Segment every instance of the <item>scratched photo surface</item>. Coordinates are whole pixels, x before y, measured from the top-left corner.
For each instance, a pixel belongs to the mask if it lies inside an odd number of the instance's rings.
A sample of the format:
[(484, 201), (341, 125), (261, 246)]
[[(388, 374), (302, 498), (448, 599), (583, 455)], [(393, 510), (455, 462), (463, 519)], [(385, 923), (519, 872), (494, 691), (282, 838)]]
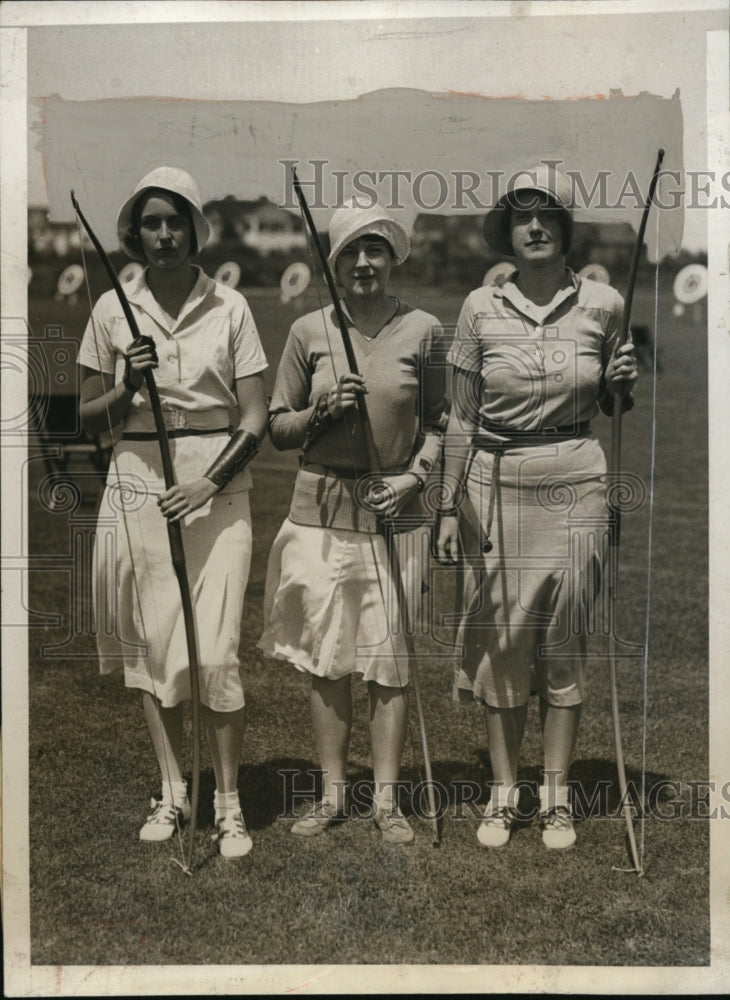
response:
[[(8, 995), (480, 992), (722, 992), (726, 977), (728, 819), (726, 617), (710, 602), (727, 586), (721, 437), (726, 369), (728, 164), (718, 149), (716, 116), (726, 113), (728, 11), (713, 3), (647, 3), (362, 3), (142, 4), (4, 4), (0, 15), (4, 65), (2, 214), (4, 863), (5, 967)], [(439, 818), (434, 842), (416, 709), (412, 699), (400, 778), (416, 842), (403, 849), (384, 846), (364, 807), (372, 771), (366, 686), (353, 679), (353, 732), (348, 754), (353, 820), (303, 843), (290, 827), (320, 787), (306, 675), (259, 650), (269, 550), (290, 507), (298, 451), (279, 451), (266, 439), (251, 466), (253, 547), (239, 651), (247, 717), (238, 786), (254, 849), (240, 861), (222, 860), (213, 841), (213, 766), (203, 739), (199, 817), (190, 873), (184, 873), (185, 833), (162, 845), (140, 844), (138, 830), (159, 780), (138, 697), (119, 678), (98, 675), (91, 579), (99, 505), (116, 427), (92, 437), (79, 428), (77, 353), (92, 306), (110, 283), (73, 210), (72, 190), (123, 285), (138, 273), (117, 243), (115, 215), (142, 175), (158, 165), (177, 165), (195, 177), (213, 236), (195, 263), (246, 296), (267, 357), (266, 390), (270, 394), (291, 324), (330, 302), (291, 181), (295, 167), (321, 236), (338, 204), (379, 200), (411, 235), (411, 256), (391, 276), (391, 293), (437, 318), (433, 365), (444, 365), (466, 294), (512, 266), (483, 242), (482, 219), (515, 172), (543, 161), (570, 175), (577, 204), (569, 267), (626, 295), (643, 204), (660, 148), (663, 170), (646, 230), (630, 315), (640, 370), (635, 408), (623, 417), (624, 490), (617, 623), (604, 597), (590, 632), (587, 695), (570, 775), (578, 841), (568, 853), (543, 850), (536, 813), (542, 749), (537, 698), (531, 698), (519, 772), (529, 809), (504, 851), (484, 851), (475, 835), (491, 776), (483, 716), (452, 699), (459, 573), (432, 558), (428, 526), (401, 544), (419, 547), (425, 567), (415, 645)], [(619, 638), (618, 697), (628, 787), (620, 789), (608, 667), (610, 630)], [(598, 416), (594, 427), (608, 455), (612, 420)], [(632, 810), (638, 869), (627, 839), (626, 809)], [(186, 705), (185, 767), (191, 775), (191, 728)]]

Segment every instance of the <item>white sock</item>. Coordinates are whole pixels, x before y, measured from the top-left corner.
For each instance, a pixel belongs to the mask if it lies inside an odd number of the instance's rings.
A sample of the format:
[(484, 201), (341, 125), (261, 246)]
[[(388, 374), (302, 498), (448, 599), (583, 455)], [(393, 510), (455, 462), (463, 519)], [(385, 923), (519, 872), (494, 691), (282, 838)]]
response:
[(384, 782), (376, 782), (373, 791), (373, 804), (376, 810), (382, 810), (385, 812), (391, 812), (397, 804), (396, 793), (396, 783), (391, 781)]
[(162, 801), (166, 804), (171, 803), (178, 807), (182, 807), (187, 798), (187, 786), (185, 780), (179, 781), (163, 781), (162, 786)]
[(544, 813), (554, 808), (563, 807), (570, 810), (569, 795), (569, 789), (567, 785), (553, 786), (555, 785), (541, 785), (539, 789), (540, 812)]
[(216, 822), (225, 815), (232, 814), (241, 811), (240, 801), (238, 792), (234, 791), (229, 793), (221, 793), (216, 789), (214, 793), (214, 809)]
[(520, 794), (520, 788), (515, 785), (509, 786), (499, 783), (492, 784), (490, 806), (499, 809), (508, 807), (512, 810), (516, 811), (518, 805)]
[(323, 789), (322, 802), (330, 803), (339, 811), (345, 810), (346, 799), (347, 781), (333, 781)]

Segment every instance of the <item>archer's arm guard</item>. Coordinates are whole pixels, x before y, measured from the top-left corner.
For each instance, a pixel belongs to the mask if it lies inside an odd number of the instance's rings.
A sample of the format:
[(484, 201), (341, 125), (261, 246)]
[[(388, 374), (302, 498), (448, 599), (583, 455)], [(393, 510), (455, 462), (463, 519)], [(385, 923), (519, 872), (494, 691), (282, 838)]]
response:
[(439, 419), (423, 436), (411, 458), (409, 467), (406, 471), (417, 477), (419, 493), (423, 491), (426, 481), (433, 470), (439, 463), (441, 459), (443, 442), (448, 421), (449, 411), (447, 406), (444, 410)]
[(631, 388), (624, 396), (619, 392), (612, 394), (607, 389), (605, 377), (602, 376), (597, 402), (600, 409), (605, 415), (611, 417), (613, 414), (615, 406), (615, 400), (617, 396), (622, 400), (622, 412), (627, 412), (634, 408), (635, 402), (633, 391)]
[(412, 455), (409, 467), (406, 471), (416, 477), (419, 492), (423, 492), (429, 475), (441, 461), (443, 442), (448, 421), (448, 409), (446, 409), (436, 425), (431, 428), (423, 437), (419, 445)]
[(409, 467), (405, 471), (414, 475), (418, 482), (418, 491), (422, 492), (428, 478), (434, 467), (440, 459), (442, 443), (442, 435), (437, 432), (431, 432), (426, 435), (420, 448), (412, 457)]
[(220, 490), (255, 457), (259, 449), (259, 440), (253, 433), (243, 430), (238, 430), (232, 436), (224, 449), (204, 475), (214, 483)]

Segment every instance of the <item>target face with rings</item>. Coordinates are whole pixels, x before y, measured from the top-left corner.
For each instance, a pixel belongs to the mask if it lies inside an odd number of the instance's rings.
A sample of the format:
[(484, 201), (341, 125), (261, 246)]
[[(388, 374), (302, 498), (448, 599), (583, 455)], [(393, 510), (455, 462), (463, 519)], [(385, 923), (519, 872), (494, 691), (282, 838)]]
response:
[(607, 284), (610, 284), (610, 275), (606, 268), (596, 262), (585, 266), (577, 274), (581, 277)]
[(295, 262), (285, 269), (280, 280), (280, 286), (283, 300), (287, 301), (303, 293), (310, 283), (311, 275), (311, 271), (307, 264), (300, 262)]
[(230, 261), (221, 265), (216, 271), (214, 277), (215, 281), (231, 288), (237, 288), (241, 277), (241, 267), (234, 261)]
[(707, 268), (701, 264), (690, 264), (681, 269), (676, 275), (673, 287), (674, 295), (678, 302), (684, 305), (689, 305), (698, 302), (707, 295), (708, 285)]
[(68, 266), (64, 269), (59, 277), (57, 285), (57, 291), (62, 295), (71, 295), (78, 291), (84, 280), (84, 272), (82, 266), (78, 264), (73, 264)]
[(144, 267), (138, 262), (134, 261), (130, 261), (119, 271), (118, 278), (122, 286), (124, 286), (132, 283), (143, 273)]

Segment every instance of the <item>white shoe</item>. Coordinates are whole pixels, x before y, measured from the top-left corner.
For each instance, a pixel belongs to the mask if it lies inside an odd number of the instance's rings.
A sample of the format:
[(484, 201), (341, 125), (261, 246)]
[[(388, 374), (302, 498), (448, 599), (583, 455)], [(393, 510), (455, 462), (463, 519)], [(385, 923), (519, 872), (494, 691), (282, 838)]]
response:
[(344, 812), (338, 810), (335, 803), (329, 800), (323, 800), (316, 803), (302, 816), (295, 821), (291, 828), (292, 834), (302, 837), (314, 837), (323, 833), (332, 825), (342, 821), (345, 817)]
[(507, 806), (495, 807), (490, 804), (486, 808), (484, 817), (477, 831), (477, 839), (482, 846), (496, 848), (505, 846), (509, 842), (512, 826), (515, 818), (514, 814)]
[(576, 836), (571, 812), (567, 807), (560, 805), (540, 813), (540, 820), (542, 827), (542, 837), (544, 845), (551, 849), (568, 849), (576, 843)]
[(140, 840), (148, 842), (162, 842), (171, 838), (191, 817), (191, 807), (187, 796), (182, 806), (175, 806), (170, 802), (165, 802), (152, 798), (149, 803), (153, 811), (147, 818), (139, 834)]
[(225, 858), (238, 858), (247, 855), (253, 847), (253, 842), (246, 828), (242, 813), (240, 811), (233, 813), (225, 813), (216, 823), (217, 832), (213, 839), (217, 840), (220, 854)]
[(403, 845), (412, 843), (415, 838), (414, 832), (407, 820), (396, 806), (389, 809), (377, 809), (373, 820), (381, 832), (384, 843)]

